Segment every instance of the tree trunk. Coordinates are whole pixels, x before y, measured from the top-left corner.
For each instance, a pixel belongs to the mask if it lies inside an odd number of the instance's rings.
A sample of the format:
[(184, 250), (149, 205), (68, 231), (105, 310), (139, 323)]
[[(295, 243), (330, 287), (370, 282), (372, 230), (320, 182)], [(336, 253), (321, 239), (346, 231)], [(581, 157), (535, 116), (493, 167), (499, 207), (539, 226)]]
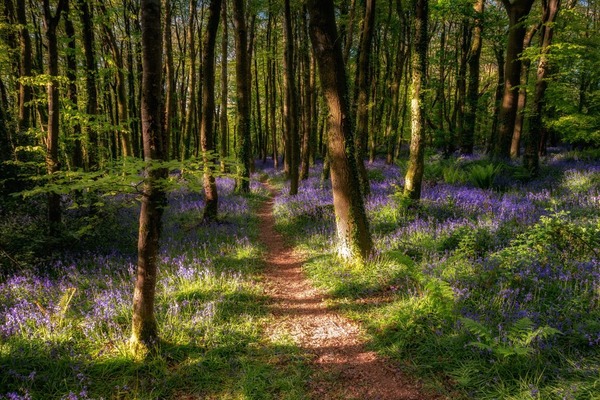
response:
[[(59, 90), (57, 78), (58, 76), (58, 42), (56, 32), (57, 27), (66, 4), (66, 0), (60, 0), (53, 15), (50, 7), (49, 0), (44, 0), (43, 5), (46, 45), (47, 43), (48, 73), (50, 79), (47, 85), (48, 103), (48, 117), (46, 147), (47, 147), (46, 158), (46, 167), (48, 175), (52, 175), (60, 170), (58, 154), (59, 122)], [(61, 220), (61, 212), (60, 195), (51, 191), (48, 195), (48, 221), (51, 234), (55, 234), (58, 230)]]
[(464, 117), (464, 123), (461, 137), (460, 138), (460, 152), (463, 154), (473, 154), (474, 141), (475, 137), (476, 121), (479, 95), (480, 59), (482, 44), (483, 17), (484, 7), (484, 0), (477, 0), (474, 5), (474, 23), (472, 29), (472, 36), (471, 47), (468, 61), (469, 77), (466, 100), (466, 111)]
[(86, 111), (90, 123), (84, 125), (84, 129), (86, 130), (88, 139), (87, 158), (87, 167), (91, 170), (97, 170), (99, 162), (99, 145), (98, 134), (94, 126), (95, 119), (98, 113), (97, 86), (97, 69), (94, 40), (94, 32), (92, 22), (92, 13), (87, 0), (78, 0), (79, 15), (81, 20), (83, 37), (83, 46), (85, 57), (86, 102)]
[[(116, 86), (118, 127), (117, 128), (117, 133), (119, 137), (121, 148), (121, 156), (126, 157), (133, 156), (133, 147), (131, 141), (129, 125), (129, 116), (127, 92), (125, 73), (125, 69), (122, 51), (111, 27), (105, 24), (104, 29), (106, 39), (111, 51), (116, 70)], [(108, 11), (103, 3), (98, 3), (103, 14), (108, 17)], [(133, 96), (133, 93), (128, 94)]]
[[(373, 40), (376, 0), (366, 0), (365, 7), (365, 16), (363, 21), (359, 57), (357, 68), (357, 73), (358, 77), (357, 82), (358, 86), (357, 111), (357, 123), (355, 137), (355, 157), (359, 175), (360, 187), (363, 197), (370, 194), (369, 182), (364, 162), (366, 154), (369, 131), (368, 127), (369, 117), (369, 95), (371, 79), (370, 63), (371, 59), (371, 49)], [(370, 134), (374, 135), (374, 131)]]
[[(30, 34), (27, 27), (26, 8), (26, 2), (22, 0), (16, 1), (17, 6), (16, 11), (19, 28), (20, 56), (20, 77), (24, 78), (32, 75), (32, 48)], [(19, 81), (19, 97), (18, 102), (19, 110), (17, 127), (20, 132), (30, 128), (32, 108), (29, 104), (32, 98), (32, 87)]]
[(269, 109), (267, 118), (270, 120), (270, 125), (272, 133), (271, 139), (272, 143), (272, 155), (275, 171), (279, 168), (277, 135), (276, 114), (277, 92), (275, 73), (275, 57), (276, 49), (273, 44), (275, 41), (273, 38), (273, 21), (274, 17), (272, 9), (272, 4), (269, 0), (269, 16), (267, 26), (267, 46), (269, 51), (267, 51), (267, 79), (270, 89), (269, 93), (270, 95), (267, 99)]
[(312, 66), (310, 52), (308, 45), (309, 40), (308, 33), (306, 10), (304, 6), (302, 16), (302, 34), (301, 59), (303, 67), (302, 80), (303, 78), (303, 94), (304, 100), (302, 110), (303, 115), (301, 159), (300, 176), (300, 180), (307, 180), (309, 173), (309, 167), (311, 152), (311, 145), (310, 147), (312, 133), (313, 107), (312, 101), (313, 97)]
[(196, 63), (197, 50), (195, 44), (196, 33), (195, 28), (195, 23), (197, 11), (197, 2), (194, 0), (190, 0), (189, 5), (189, 16), (187, 36), (189, 55), (189, 59), (187, 101), (185, 112), (184, 129), (182, 143), (184, 143), (184, 148), (181, 154), (182, 159), (186, 159), (192, 155), (197, 156), (197, 146), (191, 151), (193, 136), (196, 112), (196, 80), (197, 76)]
[(520, 83), (521, 64), (520, 55), (523, 49), (523, 45), (526, 29), (521, 20), (528, 15), (531, 9), (534, 0), (503, 0), (504, 6), (508, 14), (509, 20), (509, 31), (504, 72), (505, 77), (503, 97), (501, 106), (498, 116), (498, 132), (493, 155), (495, 159), (508, 159), (510, 155), (510, 150), (517, 112), (519, 91), (516, 89)]
[(221, 52), (221, 99), (220, 122), (220, 158), (221, 162), (220, 166), (221, 172), (226, 172), (227, 168), (225, 160), (227, 156), (227, 147), (229, 134), (228, 129), (228, 78), (227, 74), (228, 54), (228, 32), (227, 9), (227, 0), (222, 0), (221, 13), (222, 27)]
[[(66, 57), (67, 63), (68, 94), (69, 99), (74, 110), (78, 110), (77, 75), (77, 68), (75, 36), (75, 30), (72, 21), (70, 20), (69, 11), (70, 7), (69, 0), (67, 0), (65, 4), (65, 32), (68, 38), (68, 49)], [(81, 136), (81, 125), (75, 120), (72, 133), (73, 137), (73, 153), (72, 155), (73, 167), (77, 169), (83, 169), (84, 165), (82, 147), (80, 136)]]
[(343, 258), (349, 260), (355, 258), (364, 260), (370, 255), (373, 246), (359, 185), (358, 173), (355, 162), (352, 129), (353, 125), (350, 110), (346, 73), (335, 21), (335, 14), (332, 0), (308, 0), (307, 5), (310, 17), (310, 37), (319, 69), (320, 79), (329, 110), (328, 158), (330, 156), (331, 176), (338, 240), (338, 254)]
[(285, 161), (289, 165), (290, 195), (296, 195), (298, 192), (299, 170), (298, 172), (299, 148), (298, 119), (297, 100), (295, 78), (293, 37), (291, 19), (290, 0), (284, 0), (285, 15), (284, 32), (285, 42), (284, 65), (284, 79), (286, 91), (285, 96), (284, 112), (286, 137), (286, 144)]
[(490, 133), (490, 137), (486, 147), (486, 153), (490, 154), (494, 152), (494, 147), (497, 141), (498, 133), (498, 119), (504, 91), (504, 70), (505, 58), (503, 49), (499, 47), (494, 47), (494, 52), (498, 67), (498, 77), (494, 101), (494, 112), (492, 122), (492, 127)]
[[(460, 60), (457, 77), (457, 97), (455, 106), (456, 124), (454, 130), (457, 134), (459, 142), (464, 135), (464, 120), (466, 111), (467, 83), (467, 70), (472, 44), (471, 45), (470, 23), (468, 19), (464, 18), (462, 22), (462, 28), (460, 52)], [(453, 153), (456, 149), (456, 138), (452, 133), (446, 147), (446, 154), (449, 155)]]
[(144, 158), (146, 162), (146, 179), (143, 188), (139, 227), (137, 277), (135, 284), (133, 304), (132, 335), (130, 341), (134, 353), (143, 354), (158, 342), (157, 324), (154, 313), (154, 301), (156, 288), (162, 213), (166, 203), (166, 196), (158, 181), (167, 177), (167, 169), (154, 166), (150, 162), (165, 160), (164, 143), (162, 128), (161, 80), (162, 70), (162, 37), (160, 0), (141, 0), (142, 60), (143, 65), (141, 109)]
[(205, 205), (203, 218), (206, 220), (213, 220), (217, 217), (218, 205), (218, 196), (214, 173), (214, 128), (213, 121), (215, 109), (215, 98), (214, 94), (215, 82), (215, 70), (214, 63), (216, 39), (220, 14), (221, 0), (211, 0), (209, 7), (209, 13), (206, 33), (204, 38), (202, 62), (202, 111), (200, 129), (201, 139), (200, 137), (204, 166), (204, 181)]
[(245, 21), (245, 2), (242, 0), (233, 0), (233, 19), (235, 31), (236, 71), (237, 105), (237, 136), (238, 140), (237, 159), (237, 170), (236, 193), (250, 193), (250, 168), (249, 161), (251, 152), (250, 131), (250, 87), (248, 54), (246, 22)]
[[(512, 136), (510, 154), (511, 158), (517, 158), (520, 154), (521, 135), (525, 118), (525, 110), (527, 99), (527, 89), (529, 74), (529, 70), (531, 63), (531, 58), (527, 57), (522, 57), (522, 61), (520, 83), (517, 108), (517, 115), (515, 121), (514, 131)], [(538, 24), (533, 27), (527, 33), (524, 39), (523, 50), (526, 50), (529, 46), (539, 26)]]
[[(126, 61), (128, 97), (128, 111), (126, 128), (130, 138), (131, 144), (131, 156), (136, 157), (142, 157), (142, 148), (143, 146), (139, 128), (139, 110), (136, 100), (135, 71), (133, 41), (134, 33), (131, 29), (131, 22), (128, 13), (130, 11), (132, 15), (137, 15), (136, 9), (129, 10), (132, 6), (131, 0), (124, 2), (124, 8), (123, 6), (125, 33), (127, 38), (125, 41), (124, 46), (126, 53)], [(137, 34), (140, 32), (134, 32)]]
[(176, 110), (175, 89), (174, 64), (171, 22), (172, 24), (172, 15), (171, 0), (162, 0), (164, 22), (163, 43), (165, 50), (165, 95), (165, 103), (164, 134), (166, 142), (165, 153), (168, 158), (177, 158), (176, 152), (170, 153), (176, 148), (173, 145), (173, 130), (176, 128), (174, 123)]
[(561, 0), (542, 0), (543, 14), (541, 33), (541, 53), (538, 65), (535, 92), (532, 110), (528, 126), (528, 134), (526, 138), (526, 144), (525, 153), (523, 159), (523, 164), (533, 175), (537, 175), (539, 171), (539, 151), (542, 134), (544, 128), (542, 118), (542, 114), (545, 102), (544, 97), (547, 86), (547, 80), (549, 73), (549, 62), (548, 55), (550, 51), (554, 32), (554, 24), (560, 8)]
[(421, 196), (422, 179), (424, 167), (425, 132), (424, 131), (425, 114), (424, 110), (425, 102), (425, 96), (424, 91), (426, 82), (427, 60), (427, 51), (428, 41), (427, 37), (428, 13), (428, 0), (415, 0), (415, 6), (416, 12), (414, 20), (414, 46), (412, 57), (412, 76), (411, 99), (411, 137), (409, 163), (405, 179), (404, 196), (411, 200), (418, 201)]

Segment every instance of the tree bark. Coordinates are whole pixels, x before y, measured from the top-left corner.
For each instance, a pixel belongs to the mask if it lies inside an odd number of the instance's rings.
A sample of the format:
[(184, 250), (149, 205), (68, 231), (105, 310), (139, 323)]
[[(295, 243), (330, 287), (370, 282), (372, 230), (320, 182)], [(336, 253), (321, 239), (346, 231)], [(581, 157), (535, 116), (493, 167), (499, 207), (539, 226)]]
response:
[(233, 0), (233, 19), (235, 31), (236, 71), (237, 105), (237, 136), (238, 140), (237, 159), (237, 168), (236, 193), (250, 193), (250, 165), (249, 161), (251, 152), (250, 131), (250, 83), (249, 72), (250, 72), (248, 59), (247, 32), (245, 18), (245, 2), (242, 0)]
[(165, 105), (164, 132), (165, 142), (166, 140), (165, 154), (170, 158), (177, 158), (176, 152), (170, 153), (176, 148), (173, 144), (173, 131), (175, 128), (176, 107), (175, 90), (174, 64), (171, 22), (172, 24), (172, 15), (171, 0), (162, 0), (162, 4), (164, 21), (163, 44), (165, 49), (164, 53), (166, 58), (165, 63)]
[(422, 178), (424, 169), (425, 129), (425, 114), (424, 110), (425, 102), (425, 97), (424, 90), (426, 82), (427, 60), (427, 51), (428, 41), (427, 37), (428, 21), (428, 0), (415, 0), (415, 6), (416, 12), (414, 20), (414, 39), (415, 47), (412, 54), (412, 75), (411, 98), (411, 137), (409, 163), (405, 179), (404, 196), (411, 200), (418, 201), (421, 196)]
[[(105, 23), (104, 28), (105, 37), (110, 48), (116, 69), (116, 87), (118, 127), (117, 128), (117, 133), (119, 137), (121, 148), (121, 156), (126, 157), (133, 156), (133, 148), (131, 140), (129, 125), (129, 116), (126, 81), (124, 72), (125, 68), (123, 60), (123, 53), (111, 27)], [(98, 3), (103, 14), (108, 17), (108, 11), (103, 3)]]
[(302, 72), (303, 86), (303, 103), (302, 112), (303, 116), (302, 131), (301, 161), (300, 174), (299, 179), (304, 180), (308, 179), (311, 150), (311, 142), (313, 114), (313, 96), (312, 65), (308, 43), (309, 42), (307, 20), (306, 10), (304, 6), (302, 14), (302, 31), (301, 60), (303, 68)]
[(347, 81), (341, 47), (335, 21), (335, 14), (332, 0), (308, 0), (307, 5), (310, 17), (310, 35), (314, 53), (317, 61), (322, 88), (328, 105), (329, 115), (328, 155), (331, 167), (330, 171), (332, 186), (338, 238), (338, 254), (345, 259), (366, 259), (372, 251), (373, 246), (365, 211), (363, 198), (360, 192), (358, 173), (355, 162), (352, 129), (352, 121), (348, 94)]
[(92, 13), (87, 0), (77, 0), (77, 4), (82, 26), (82, 39), (85, 58), (86, 103), (86, 112), (89, 123), (84, 125), (84, 129), (87, 134), (88, 139), (87, 158), (87, 168), (91, 170), (97, 170), (99, 161), (99, 147), (98, 134), (94, 125), (96, 116), (98, 112), (97, 87), (97, 70), (96, 57), (94, 45), (94, 34), (92, 22)]
[(542, 118), (542, 114), (545, 102), (544, 97), (547, 86), (548, 77), (550, 69), (548, 55), (550, 51), (554, 32), (554, 23), (560, 9), (561, 4), (561, 0), (542, 0), (543, 16), (541, 32), (541, 53), (538, 65), (535, 92), (532, 110), (528, 126), (528, 134), (526, 138), (526, 146), (523, 161), (524, 166), (535, 176), (539, 171), (539, 151), (542, 134), (544, 128)]
[(476, 120), (479, 96), (480, 58), (482, 46), (483, 17), (484, 7), (484, 0), (477, 0), (474, 5), (474, 23), (472, 27), (472, 36), (471, 47), (468, 61), (469, 77), (466, 100), (466, 111), (464, 117), (464, 123), (461, 137), (460, 138), (460, 152), (463, 154), (473, 154), (476, 124)]
[(504, 72), (505, 77), (503, 97), (501, 106), (498, 116), (498, 133), (494, 147), (493, 157), (496, 159), (508, 159), (510, 155), (510, 150), (517, 112), (518, 100), (518, 91), (516, 89), (520, 83), (521, 64), (520, 55), (523, 49), (523, 43), (526, 32), (525, 26), (521, 23), (523, 18), (529, 14), (534, 0), (502, 0), (503, 4), (507, 12), (509, 19), (509, 31)]
[(286, 145), (285, 160), (289, 167), (288, 176), (290, 180), (290, 195), (296, 195), (298, 192), (299, 170), (298, 172), (299, 148), (298, 119), (297, 100), (295, 77), (293, 37), (291, 19), (290, 0), (284, 0), (285, 17), (284, 24), (285, 49), (284, 56), (284, 68), (285, 98), (284, 111), (286, 139)]
[(137, 275), (133, 299), (132, 335), (130, 341), (134, 353), (142, 354), (157, 344), (158, 336), (156, 319), (154, 313), (154, 302), (157, 278), (157, 267), (159, 255), (159, 243), (163, 210), (166, 203), (166, 196), (158, 181), (167, 177), (167, 170), (151, 163), (165, 160), (164, 143), (162, 128), (162, 103), (161, 98), (162, 48), (161, 9), (160, 0), (141, 0), (142, 60), (143, 65), (141, 106), (143, 145), (146, 176), (142, 196), (139, 227)]
[[(69, 99), (74, 110), (78, 110), (77, 73), (76, 46), (75, 41), (76, 42), (74, 25), (70, 18), (70, 7), (69, 0), (66, 0), (64, 13), (65, 15), (65, 32), (69, 41), (68, 42), (68, 48), (66, 57), (67, 63), (68, 94)], [(83, 169), (84, 165), (83, 158), (83, 154), (81, 140), (81, 125), (77, 122), (75, 122), (72, 133), (73, 149), (72, 159), (73, 161), (73, 167), (77, 169)]]
[[(16, 10), (17, 20), (19, 27), (20, 57), (20, 77), (28, 77), (32, 75), (32, 48), (30, 35), (27, 27), (26, 8), (26, 1), (16, 1), (17, 6)], [(17, 126), (19, 131), (27, 130), (30, 126), (32, 109), (29, 104), (32, 98), (32, 87), (19, 81), (19, 98), (18, 103), (19, 107), (18, 122)]]
[(492, 122), (492, 128), (491, 128), (489, 140), (486, 147), (486, 153), (490, 154), (493, 153), (497, 140), (498, 134), (498, 119), (504, 91), (504, 66), (505, 62), (504, 51), (502, 48), (494, 46), (494, 52), (498, 68), (498, 76), (494, 102), (494, 112)]
[(209, 7), (209, 13), (206, 33), (204, 38), (202, 62), (202, 111), (200, 129), (201, 139), (200, 137), (204, 168), (204, 182), (205, 204), (203, 218), (210, 221), (216, 219), (218, 208), (218, 196), (214, 173), (214, 163), (216, 159), (214, 156), (214, 127), (213, 123), (215, 108), (215, 98), (214, 94), (215, 84), (215, 70), (214, 63), (216, 39), (219, 21), (221, 4), (221, 0), (211, 0)]
[(185, 145), (180, 157), (186, 160), (190, 155), (198, 156), (197, 146), (191, 151), (193, 136), (196, 112), (196, 81), (197, 75), (196, 64), (197, 50), (195, 44), (196, 33), (195, 28), (195, 23), (197, 12), (197, 2), (194, 0), (190, 0), (189, 5), (189, 16), (187, 36), (189, 55), (189, 61), (188, 78), (187, 103), (185, 111), (184, 129), (182, 143)]
[[(58, 42), (56, 32), (62, 13), (66, 5), (66, 0), (60, 0), (53, 15), (52, 11), (50, 7), (49, 0), (44, 0), (43, 5), (45, 33), (47, 48), (48, 74), (50, 79), (47, 85), (48, 105), (48, 117), (46, 147), (46, 168), (49, 175), (57, 173), (60, 169), (58, 154), (59, 134), (59, 90), (57, 78), (58, 76)], [(48, 195), (48, 221), (51, 234), (55, 234), (58, 230), (61, 220), (61, 212), (60, 195), (51, 191)]]
[(359, 57), (357, 68), (357, 73), (358, 77), (357, 82), (358, 86), (357, 111), (357, 123), (355, 137), (355, 157), (359, 175), (360, 187), (363, 197), (370, 194), (369, 182), (364, 162), (366, 154), (369, 131), (368, 127), (369, 117), (369, 96), (371, 76), (371, 70), (370, 66), (373, 37), (375, 21), (375, 16), (376, 0), (366, 0), (365, 7), (365, 15), (363, 21)]
[(220, 122), (220, 158), (221, 162), (220, 166), (221, 172), (226, 172), (227, 168), (225, 160), (227, 156), (227, 146), (229, 134), (228, 129), (228, 78), (227, 74), (228, 60), (228, 32), (227, 9), (227, 0), (222, 0), (221, 14), (222, 26), (221, 53), (221, 99)]
[[(517, 108), (517, 115), (515, 121), (515, 125), (512, 137), (510, 153), (511, 158), (515, 158), (521, 155), (520, 154), (521, 134), (523, 130), (525, 117), (525, 110), (527, 99), (527, 87), (529, 79), (529, 70), (531, 63), (531, 59), (528, 57), (522, 57), (522, 61), (520, 83)], [(533, 38), (539, 27), (539, 25), (534, 25), (526, 34), (524, 39), (523, 50), (526, 50), (530, 45)]]

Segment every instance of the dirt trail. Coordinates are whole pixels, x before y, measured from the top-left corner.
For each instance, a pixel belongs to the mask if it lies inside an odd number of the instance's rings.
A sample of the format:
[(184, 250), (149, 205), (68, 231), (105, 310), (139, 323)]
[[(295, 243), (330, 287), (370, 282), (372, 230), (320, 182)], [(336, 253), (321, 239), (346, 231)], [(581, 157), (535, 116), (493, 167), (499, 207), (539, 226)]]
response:
[(273, 201), (275, 193), (272, 187), (268, 187), (271, 192), (271, 198), (263, 204), (259, 212), (261, 223), (260, 238), (267, 248), (266, 293), (272, 299), (270, 309), (276, 319), (268, 329), (269, 337), (291, 336), (297, 345), (313, 356), (312, 361), (316, 372), (312, 378), (310, 385), (311, 398), (320, 399), (375, 399), (379, 400), (414, 399), (433, 399), (438, 397), (424, 393), (418, 384), (407, 377), (373, 352), (365, 349), (363, 335), (356, 324), (328, 309), (323, 301), (325, 296), (311, 285), (301, 270), (302, 261), (290, 248), (285, 246), (281, 235), (274, 230)]

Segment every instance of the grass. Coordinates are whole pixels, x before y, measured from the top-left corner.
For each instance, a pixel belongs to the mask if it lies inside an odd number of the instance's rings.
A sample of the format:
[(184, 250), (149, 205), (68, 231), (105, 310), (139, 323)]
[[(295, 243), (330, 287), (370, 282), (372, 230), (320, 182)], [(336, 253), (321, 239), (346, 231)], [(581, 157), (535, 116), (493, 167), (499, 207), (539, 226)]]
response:
[[(261, 284), (263, 248), (258, 245), (258, 221), (254, 211), (266, 194), (257, 188), (248, 198), (233, 195), (231, 181), (223, 179), (220, 186), (222, 221), (208, 225), (201, 223), (202, 199), (197, 194), (179, 191), (170, 195), (170, 205), (165, 214), (157, 290), (156, 313), (161, 339), (157, 352), (142, 359), (132, 357), (127, 345), (130, 327), (134, 269), (134, 241), (109, 252), (111, 237), (104, 237), (95, 250), (91, 249), (40, 261), (19, 271), (5, 271), (0, 280), (0, 399), (182, 399), (304, 399), (309, 373), (305, 356), (291, 341), (265, 338), (264, 329), (271, 322)], [(113, 205), (123, 218), (107, 219), (119, 236), (135, 238), (136, 208), (121, 209), (118, 197)]]
[(421, 378), (428, 388), (453, 398), (501, 399), (600, 399), (600, 270), (598, 252), (600, 245), (600, 173), (597, 162), (570, 156), (567, 161), (556, 155), (546, 160), (540, 179), (524, 179), (507, 175), (496, 190), (488, 190), (492, 174), (484, 171), (485, 188), (463, 183), (471, 170), (488, 165), (484, 160), (429, 161), (439, 166), (430, 169), (420, 204), (407, 209), (394, 195), (402, 185), (402, 175), (397, 168), (379, 163), (369, 166), (376, 179), (366, 205), (378, 253), (362, 266), (341, 264), (333, 253), (334, 219), (321, 217), (322, 209), (330, 206), (329, 189), (317, 185), (318, 170), (300, 187), (301, 199), (284, 196), (278, 199), (275, 209), (278, 227), (308, 260), (305, 269), (314, 283), (331, 294), (331, 306), (363, 324), (368, 334), (370, 347), (393, 360), (405, 371)]

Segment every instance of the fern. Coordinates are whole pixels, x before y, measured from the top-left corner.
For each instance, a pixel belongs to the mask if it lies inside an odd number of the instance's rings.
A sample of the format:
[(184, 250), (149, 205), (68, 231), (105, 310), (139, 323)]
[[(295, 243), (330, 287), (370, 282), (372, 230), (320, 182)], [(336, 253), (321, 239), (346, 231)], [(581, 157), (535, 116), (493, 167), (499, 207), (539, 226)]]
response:
[(489, 164), (484, 165), (475, 165), (470, 168), (468, 175), (468, 180), (475, 186), (482, 189), (488, 189), (492, 187), (494, 180), (496, 176), (500, 171), (502, 167), (499, 165)]
[(539, 327), (534, 329), (534, 323), (528, 318), (522, 318), (517, 321), (508, 328), (505, 338), (495, 337), (489, 328), (478, 322), (468, 318), (462, 318), (461, 321), (465, 329), (470, 333), (478, 337), (480, 341), (474, 342), (468, 344), (479, 349), (489, 351), (496, 356), (500, 358), (508, 358), (513, 356), (522, 357), (532, 354), (534, 350), (533, 346), (536, 340), (543, 340), (557, 334), (561, 334), (560, 330), (547, 326)]

